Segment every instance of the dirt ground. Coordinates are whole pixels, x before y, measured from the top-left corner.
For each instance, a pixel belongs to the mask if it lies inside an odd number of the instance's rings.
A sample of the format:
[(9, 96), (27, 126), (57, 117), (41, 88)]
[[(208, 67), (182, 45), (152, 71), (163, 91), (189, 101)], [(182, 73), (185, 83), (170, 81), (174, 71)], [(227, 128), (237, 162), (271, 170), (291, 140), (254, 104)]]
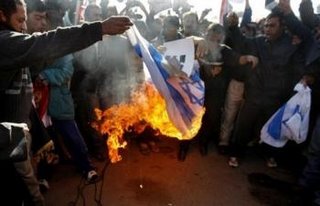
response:
[(50, 182), (50, 189), (45, 195), (47, 206), (81, 205), (128, 206), (231, 206), (292, 205), (294, 194), (291, 189), (296, 180), (293, 172), (280, 166), (274, 169), (267, 168), (263, 159), (255, 152), (249, 152), (238, 169), (230, 168), (227, 164), (227, 156), (218, 154), (216, 147), (211, 145), (207, 156), (201, 156), (198, 150), (198, 145), (195, 140), (192, 144), (185, 162), (177, 161), (177, 155), (178, 141), (173, 139), (161, 139), (159, 143), (160, 152), (142, 156), (135, 142), (129, 142), (128, 147), (121, 152), (123, 160), (114, 164), (103, 162), (94, 162), (101, 174), (101, 181), (96, 184), (87, 185), (71, 164), (61, 164), (56, 167)]

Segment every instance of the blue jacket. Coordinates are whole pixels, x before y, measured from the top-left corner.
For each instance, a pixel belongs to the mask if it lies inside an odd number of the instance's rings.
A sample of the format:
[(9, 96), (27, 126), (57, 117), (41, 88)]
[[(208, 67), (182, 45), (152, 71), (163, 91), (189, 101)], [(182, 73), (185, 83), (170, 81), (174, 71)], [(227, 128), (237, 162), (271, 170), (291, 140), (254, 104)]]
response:
[(50, 85), (50, 92), (49, 99), (48, 114), (52, 117), (61, 120), (74, 120), (74, 105), (71, 93), (69, 88), (69, 84), (73, 74), (74, 70), (72, 62), (74, 57), (70, 54), (56, 60), (53, 64), (46, 68), (41, 74)]

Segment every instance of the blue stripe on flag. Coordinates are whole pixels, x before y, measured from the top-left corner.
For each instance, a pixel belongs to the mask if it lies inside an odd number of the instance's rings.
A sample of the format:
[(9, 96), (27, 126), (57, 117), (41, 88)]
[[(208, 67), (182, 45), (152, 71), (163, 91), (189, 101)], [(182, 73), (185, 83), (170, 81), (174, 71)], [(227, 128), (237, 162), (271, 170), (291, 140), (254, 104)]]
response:
[(169, 90), (170, 94), (174, 100), (179, 111), (185, 123), (188, 127), (192, 125), (192, 120), (195, 116), (195, 115), (191, 109), (186, 105), (185, 101), (181, 95), (167, 80), (170, 76), (167, 71), (164, 67), (161, 61), (165, 59), (164, 58), (150, 43), (148, 48), (150, 53), (152, 57), (158, 68), (164, 79)]
[(270, 135), (271, 136), (275, 139), (279, 140), (281, 136), (281, 131), (283, 116), (285, 110), (286, 104), (281, 107), (273, 118), (271, 122), (269, 124), (267, 131)]
[(141, 49), (139, 45), (140, 44), (136, 44), (135, 46), (134, 44), (134, 49), (137, 55), (142, 58), (142, 54)]
[(157, 89), (164, 98), (166, 102), (167, 112), (171, 121), (182, 134), (187, 134), (188, 130), (192, 128), (193, 119), (202, 113), (197, 113), (202, 111), (204, 99), (204, 85), (197, 72), (195, 70), (191, 77), (186, 79), (173, 76), (170, 76), (169, 70), (166, 69), (168, 62), (160, 52), (158, 52), (156, 48), (142, 37), (135, 26), (127, 31), (128, 36), (138, 56), (141, 57), (148, 69), (153, 82)]

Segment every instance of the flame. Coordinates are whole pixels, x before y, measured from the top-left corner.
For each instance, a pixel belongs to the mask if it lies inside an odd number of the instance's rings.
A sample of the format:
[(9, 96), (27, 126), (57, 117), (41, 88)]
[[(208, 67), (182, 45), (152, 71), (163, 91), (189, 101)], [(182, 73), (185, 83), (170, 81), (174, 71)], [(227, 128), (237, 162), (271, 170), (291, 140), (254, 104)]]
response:
[[(127, 143), (124, 139), (124, 134), (129, 131), (133, 127), (141, 122), (145, 122), (152, 127), (155, 131), (159, 131), (163, 136), (178, 138), (179, 140), (188, 139), (192, 139), (198, 131), (201, 125), (201, 119), (204, 112), (204, 108), (201, 115), (193, 121), (193, 125), (188, 134), (183, 134), (173, 125), (168, 116), (166, 109), (165, 101), (161, 96), (152, 83), (145, 82), (143, 86), (141, 87), (131, 95), (131, 101), (128, 103), (123, 103), (119, 105), (115, 105), (104, 111), (96, 108), (95, 111), (97, 117), (96, 121), (92, 123), (92, 126), (103, 134), (108, 134), (107, 144), (109, 151), (109, 157), (112, 163), (119, 162), (122, 158), (118, 151), (119, 148), (126, 148)], [(136, 129), (136, 131), (140, 132)]]

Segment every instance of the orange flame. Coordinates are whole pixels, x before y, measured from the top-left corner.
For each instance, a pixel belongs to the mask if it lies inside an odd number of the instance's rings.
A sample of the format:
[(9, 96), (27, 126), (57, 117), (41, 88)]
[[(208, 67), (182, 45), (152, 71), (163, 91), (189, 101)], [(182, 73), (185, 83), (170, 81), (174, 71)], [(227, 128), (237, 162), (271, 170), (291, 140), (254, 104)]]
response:
[(201, 121), (204, 111), (193, 121), (193, 125), (188, 134), (183, 134), (173, 125), (168, 116), (166, 109), (165, 101), (151, 83), (145, 83), (141, 88), (133, 93), (131, 99), (130, 103), (115, 105), (104, 111), (97, 109), (95, 111), (97, 117), (97, 121), (93, 122), (92, 126), (103, 134), (108, 134), (108, 138), (107, 143), (109, 151), (109, 157), (112, 163), (119, 162), (122, 158), (118, 151), (119, 148), (126, 148), (127, 142), (123, 139), (125, 132), (129, 131), (131, 127), (142, 121), (144, 121), (150, 125), (153, 129), (168, 137), (178, 138), (179, 140), (188, 139), (192, 139), (198, 131), (201, 125)]

